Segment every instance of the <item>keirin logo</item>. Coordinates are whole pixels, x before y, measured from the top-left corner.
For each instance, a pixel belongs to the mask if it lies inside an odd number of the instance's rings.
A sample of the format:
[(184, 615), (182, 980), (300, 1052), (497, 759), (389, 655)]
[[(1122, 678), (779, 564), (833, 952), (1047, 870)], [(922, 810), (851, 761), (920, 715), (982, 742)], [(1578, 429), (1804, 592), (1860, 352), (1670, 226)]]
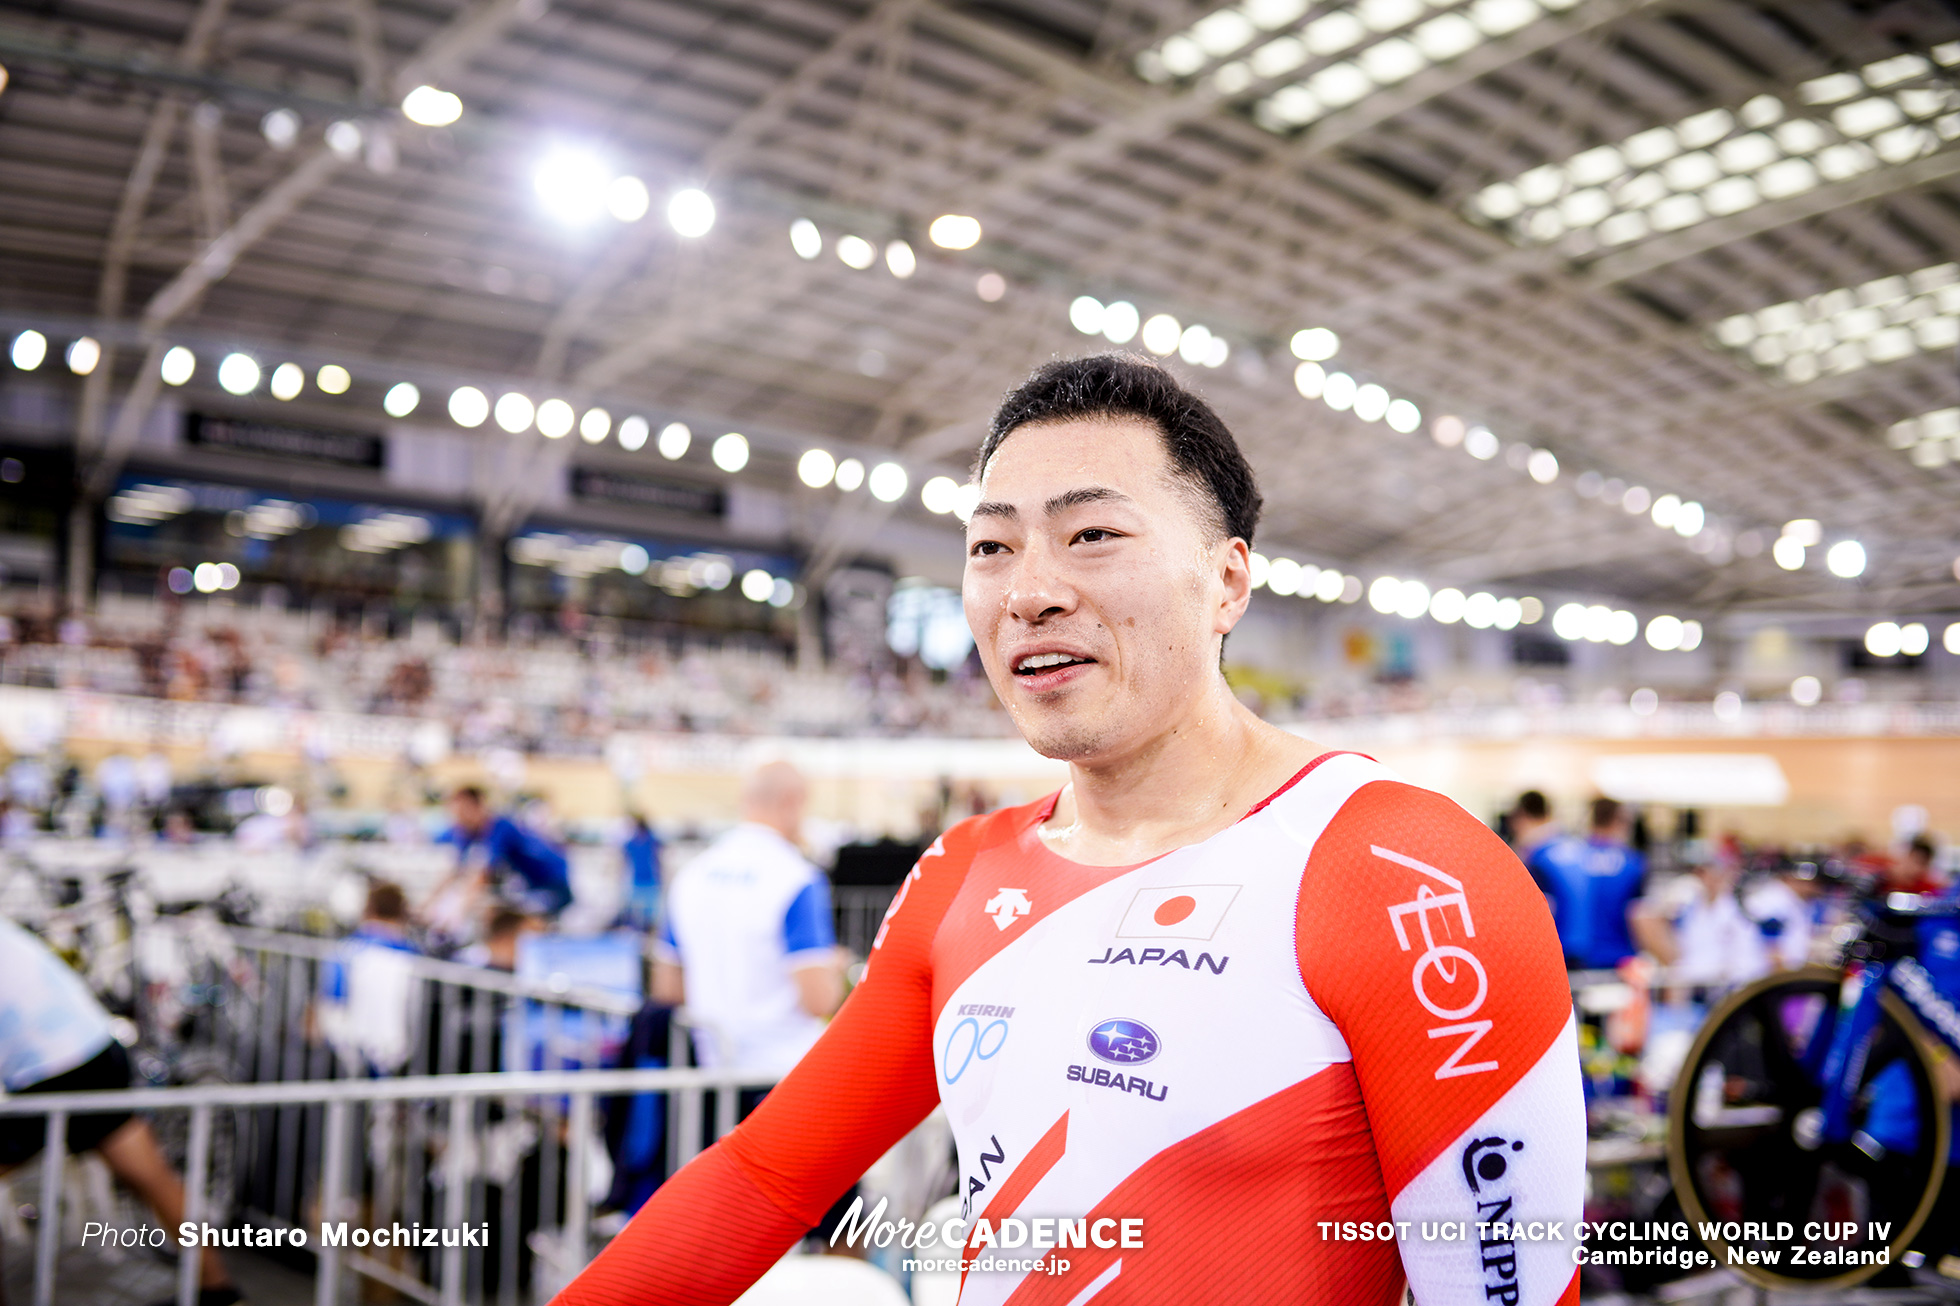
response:
[(1028, 915), (1032, 908), (1025, 889), (1001, 887), (996, 893), (982, 908), (983, 912), (993, 917), (998, 929), (1003, 931), (1010, 927), (1016, 919)]
[[(1388, 907), (1390, 922), (1402, 952), (1413, 948), (1405, 918), (1414, 915), (1425, 947), (1415, 963), (1411, 979), (1416, 998), (1430, 1014), (1447, 1023), (1428, 1029), (1428, 1038), (1462, 1038), (1433, 1074), (1437, 1080), (1498, 1069), (1497, 1060), (1464, 1064), (1462, 1060), (1493, 1027), (1491, 1019), (1469, 1020), (1482, 1006), (1488, 994), (1488, 977), (1479, 959), (1463, 946), (1436, 942), (1432, 913), (1441, 921), (1446, 938), (1451, 932), (1446, 912), (1453, 908), (1461, 921), (1463, 938), (1472, 939), (1476, 934), (1461, 880), (1416, 859), (1378, 846), (1370, 846), (1375, 856), (1427, 875), (1453, 891), (1439, 895), (1427, 884), (1420, 885), (1414, 900)], [(1445, 1005), (1453, 996), (1439, 1000), (1430, 990), (1439, 981), (1446, 994), (1465, 974), (1475, 979), (1475, 994), (1458, 1005)]]
[(958, 1021), (949, 1033), (941, 1058), (942, 1076), (947, 1085), (957, 1083), (976, 1059), (983, 1061), (991, 1060), (1000, 1050), (1009, 1032), (1009, 1022), (1004, 1019), (994, 1019), (983, 1027), (979, 1019), (969, 1016)]

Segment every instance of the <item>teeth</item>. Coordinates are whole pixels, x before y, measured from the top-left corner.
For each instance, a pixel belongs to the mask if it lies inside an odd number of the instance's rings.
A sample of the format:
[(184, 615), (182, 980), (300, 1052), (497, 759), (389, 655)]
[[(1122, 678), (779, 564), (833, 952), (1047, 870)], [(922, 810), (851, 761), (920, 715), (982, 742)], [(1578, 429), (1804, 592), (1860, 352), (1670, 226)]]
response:
[(1074, 656), (1063, 653), (1051, 653), (1049, 654), (1037, 655), (1021, 660), (1020, 670), (1036, 670), (1065, 664), (1077, 660)]

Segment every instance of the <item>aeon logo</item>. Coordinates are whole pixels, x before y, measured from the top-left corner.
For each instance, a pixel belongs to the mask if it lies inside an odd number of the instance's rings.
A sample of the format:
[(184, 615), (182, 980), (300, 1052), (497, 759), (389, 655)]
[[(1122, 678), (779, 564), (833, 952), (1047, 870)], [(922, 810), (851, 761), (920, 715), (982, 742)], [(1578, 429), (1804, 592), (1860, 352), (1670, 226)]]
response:
[(1148, 1062), (1158, 1054), (1161, 1045), (1157, 1033), (1141, 1022), (1124, 1018), (1116, 1018), (1101, 1022), (1088, 1036), (1088, 1047), (1097, 1058), (1113, 1064), (1127, 1065)]

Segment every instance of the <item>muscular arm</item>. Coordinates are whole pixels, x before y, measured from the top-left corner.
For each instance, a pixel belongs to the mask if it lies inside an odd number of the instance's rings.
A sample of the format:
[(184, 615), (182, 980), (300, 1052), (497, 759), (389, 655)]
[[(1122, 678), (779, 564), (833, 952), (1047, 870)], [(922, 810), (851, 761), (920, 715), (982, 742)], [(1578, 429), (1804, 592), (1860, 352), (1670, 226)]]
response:
[(782, 1255), (878, 1157), (929, 1113), (938, 1100), (931, 1050), (930, 943), (960, 881), (954, 857), (929, 853), (907, 878), (882, 927), (864, 977), (815, 1046), (746, 1121), (662, 1186), (627, 1227), (558, 1298), (555, 1306), (718, 1306), (732, 1301)]
[[(1503, 842), (1446, 798), (1399, 783), (1377, 782), (1356, 791), (1317, 843), (1302, 880), (1296, 928), (1301, 972), (1312, 997), (1335, 1022), (1349, 1044), (1393, 1217), (1411, 1224), (1400, 1250), (1413, 1295), (1424, 1306), (1470, 1301), (1538, 1306), (1578, 1300), (1570, 1241), (1479, 1243), (1474, 1226), (1480, 1222), (1563, 1221), (1567, 1235), (1582, 1214), (1586, 1127), (1575, 1036), (1560, 947), (1542, 896)], [(1468, 1221), (1472, 1236), (1460, 1241), (1420, 1237), (1421, 1222)]]

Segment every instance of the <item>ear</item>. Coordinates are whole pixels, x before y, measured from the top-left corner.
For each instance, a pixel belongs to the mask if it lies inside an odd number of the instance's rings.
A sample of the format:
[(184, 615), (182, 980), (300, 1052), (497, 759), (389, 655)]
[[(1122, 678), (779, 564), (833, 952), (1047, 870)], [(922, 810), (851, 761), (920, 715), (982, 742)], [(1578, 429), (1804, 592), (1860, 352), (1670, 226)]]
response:
[(1232, 537), (1215, 546), (1214, 561), (1219, 584), (1213, 631), (1221, 636), (1231, 632), (1244, 614), (1249, 604), (1252, 588), (1250, 574), (1250, 549), (1246, 541), (1238, 537)]

